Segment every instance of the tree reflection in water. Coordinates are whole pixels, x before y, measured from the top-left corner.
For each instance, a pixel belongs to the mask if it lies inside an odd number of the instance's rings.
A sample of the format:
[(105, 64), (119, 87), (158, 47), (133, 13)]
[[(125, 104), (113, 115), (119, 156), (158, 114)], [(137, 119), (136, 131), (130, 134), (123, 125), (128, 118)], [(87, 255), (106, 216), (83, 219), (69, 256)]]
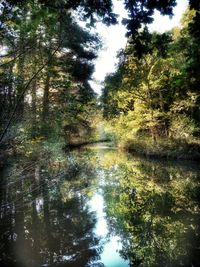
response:
[(18, 266), (22, 267), (49, 266), (99, 266), (96, 262), (100, 259), (99, 255), (102, 251), (98, 238), (93, 232), (96, 222), (95, 213), (89, 210), (88, 204), (90, 185), (94, 176), (94, 169), (83, 158), (77, 159), (72, 155), (65, 159), (60, 160), (54, 159), (39, 159), (22, 157), (16, 161), (10, 162), (7, 168), (1, 176), (0, 187), (1, 222), (0, 233), (0, 266)]
[[(42, 156), (27, 155), (11, 161), (1, 174), (0, 187), (0, 225), (0, 266), (34, 267), (39, 266), (81, 266), (108, 266), (100, 261), (103, 250), (106, 257), (106, 240), (119, 236), (122, 244), (120, 254), (132, 266), (159, 267), (200, 266), (200, 211), (199, 207), (200, 193), (199, 168), (194, 164), (187, 163), (150, 161), (142, 158), (128, 156), (116, 150), (99, 148), (73, 152), (62, 157)], [(92, 211), (90, 203), (92, 198), (96, 193), (104, 198), (104, 215), (107, 221), (108, 233), (105, 240), (100, 239), (95, 231), (98, 213)]]
[(200, 198), (200, 190), (199, 169), (191, 164), (185, 162), (179, 163), (151, 161), (139, 158), (116, 157), (116, 153), (110, 152), (105, 154), (104, 160), (102, 163), (105, 169), (105, 175), (104, 196), (107, 204), (106, 208), (107, 218), (109, 222), (110, 232), (121, 237), (123, 247), (120, 254), (131, 262), (130, 266), (146, 266), (150, 267), (159, 266), (171, 266), (175, 267), (180, 266), (200, 266), (200, 208), (199, 204)]

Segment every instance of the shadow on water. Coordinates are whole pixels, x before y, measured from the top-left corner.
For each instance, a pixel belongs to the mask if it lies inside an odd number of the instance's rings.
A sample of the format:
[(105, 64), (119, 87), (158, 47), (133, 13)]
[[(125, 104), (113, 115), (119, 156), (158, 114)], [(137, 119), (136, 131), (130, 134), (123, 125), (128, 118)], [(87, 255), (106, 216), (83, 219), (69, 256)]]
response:
[(137, 266), (157, 267), (200, 266), (200, 178), (199, 166), (186, 162), (149, 161), (143, 158), (130, 156), (111, 148), (94, 146), (83, 150), (73, 151), (65, 155), (58, 154), (45, 156), (41, 152), (35, 155), (31, 153), (11, 160), (1, 173), (0, 188), (0, 266), (26, 267), (49, 266), (67, 267), (96, 266), (116, 267)]

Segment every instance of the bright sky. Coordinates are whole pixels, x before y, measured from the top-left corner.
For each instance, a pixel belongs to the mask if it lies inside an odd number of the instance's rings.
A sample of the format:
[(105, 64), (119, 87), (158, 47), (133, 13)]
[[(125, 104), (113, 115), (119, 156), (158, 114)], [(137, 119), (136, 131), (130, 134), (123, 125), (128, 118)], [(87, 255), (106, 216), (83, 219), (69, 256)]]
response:
[[(107, 27), (99, 23), (96, 28), (97, 31), (102, 38), (104, 43), (103, 47), (99, 54), (99, 56), (95, 64), (95, 71), (93, 75), (93, 80), (90, 84), (96, 93), (100, 94), (102, 86), (101, 85), (107, 73), (111, 73), (115, 70), (115, 66), (117, 62), (116, 54), (120, 49), (125, 47), (126, 43), (126, 39), (125, 36), (126, 30), (124, 26), (120, 25), (113, 26)], [(187, 0), (177, 0), (177, 5), (174, 9), (174, 15), (172, 19), (167, 16), (163, 16), (159, 15), (159, 12), (155, 12), (154, 19), (154, 23), (151, 24), (149, 28), (151, 31), (155, 31), (162, 32), (167, 31), (178, 25), (182, 16), (183, 12), (186, 10), (188, 2)], [(120, 22), (123, 17), (126, 17), (126, 13), (123, 7), (123, 1), (119, 0), (114, 0), (114, 12), (120, 15), (119, 20)]]

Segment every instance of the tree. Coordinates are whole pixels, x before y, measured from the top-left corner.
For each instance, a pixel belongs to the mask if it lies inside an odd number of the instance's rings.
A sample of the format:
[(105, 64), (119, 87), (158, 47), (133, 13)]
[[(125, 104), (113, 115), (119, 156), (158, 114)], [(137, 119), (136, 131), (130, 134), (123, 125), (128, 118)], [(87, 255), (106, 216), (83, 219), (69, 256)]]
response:
[[(77, 24), (76, 19), (73, 15), (73, 11), (80, 10), (76, 15), (83, 20), (89, 20), (91, 24), (100, 19), (107, 24), (116, 23), (116, 17), (112, 12), (112, 2), (108, 1), (104, 2), (100, 1), (93, 2), (73, 1), (40, 1), (8, 1), (1, 2), (1, 34), (2, 46), (6, 51), (1, 66), (2, 70), (9, 66), (10, 73), (7, 75), (13, 79), (12, 89), (9, 89), (9, 102), (12, 94), (14, 98), (12, 107), (6, 103), (8, 98), (6, 90), (7, 81), (4, 82), (2, 90), (3, 104), (11, 110), (10, 115), (3, 123), (1, 130), (1, 142), (16, 118), (21, 122), (20, 118), (27, 119), (27, 113), (33, 118), (32, 137), (39, 133), (46, 135), (50, 132), (48, 127), (52, 112), (52, 108), (56, 106), (55, 90), (60, 91), (53, 87), (61, 77), (65, 76), (65, 82), (72, 87), (77, 89), (77, 99), (83, 97), (86, 103), (94, 100), (94, 95), (88, 81), (90, 80), (93, 70), (93, 60), (96, 56), (96, 50), (98, 47), (98, 37), (91, 35), (88, 31), (84, 30)], [(2, 117), (7, 113), (7, 109), (2, 110)], [(41, 91), (43, 91), (43, 98), (41, 101)], [(29, 112), (32, 105), (32, 116)], [(75, 90), (71, 90), (70, 94), (74, 94)], [(54, 97), (51, 91), (54, 90)]]
[[(2, 46), (5, 47), (6, 52), (3, 58), (1, 68), (10, 70), (8, 75), (14, 82), (10, 84), (9, 95), (9, 100), (7, 94), (7, 81), (5, 81), (2, 90), (2, 102), (6, 108), (2, 112), (2, 117), (6, 114), (9, 106), (10, 111), (10, 115), (2, 126), (1, 133), (1, 142), (16, 118), (18, 118), (18, 123), (22, 123), (21, 119), (31, 117), (30, 123), (24, 125), (27, 130), (28, 135), (34, 137), (41, 135), (48, 136), (53, 126), (51, 123), (57, 115), (62, 121), (66, 115), (61, 116), (55, 113), (66, 113), (59, 108), (57, 108), (60, 103), (63, 92), (71, 99), (75, 95), (76, 101), (73, 105), (80, 105), (79, 101), (84, 105), (90, 102), (94, 102), (94, 94), (88, 82), (90, 80), (93, 70), (93, 60), (96, 56), (96, 51), (99, 46), (98, 37), (81, 28), (77, 23), (73, 17), (71, 8), (75, 9), (84, 5), (80, 1), (67, 3), (64, 1), (55, 2), (52, 6), (50, 2), (36, 1), (17, 2), (8, 1), (4, 1), (1, 6), (2, 10), (2, 19), (1, 23), (2, 31)], [(91, 3), (80, 12), (80, 16), (84, 19), (87, 17), (103, 17), (104, 23), (109, 23), (109, 18), (114, 16), (110, 14), (111, 4), (109, 0), (107, 4), (102, 10), (100, 1), (95, 7)], [(58, 122), (60, 134), (65, 126), (62, 122)], [(11, 94), (14, 98), (12, 107), (8, 104), (11, 100)], [(69, 118), (73, 121), (72, 116), (77, 116), (77, 114), (73, 115)], [(85, 128), (89, 128), (88, 121)]]
[[(106, 88), (103, 94), (103, 101), (105, 98), (104, 93), (106, 92), (107, 95), (112, 96), (117, 105), (116, 107), (120, 113), (128, 116), (133, 121), (135, 121), (133, 131), (144, 130), (150, 131), (153, 138), (157, 135), (167, 135), (167, 113), (169, 110), (169, 101), (172, 93), (169, 87), (169, 78), (171, 65), (171, 61), (167, 57), (167, 47), (171, 41), (170, 34), (164, 34), (162, 35), (152, 34), (151, 41), (148, 46), (151, 52), (139, 58), (135, 55), (135, 49), (133, 43), (129, 43), (124, 51), (125, 57), (123, 64), (123, 68), (124, 70), (117, 85), (118, 89), (115, 89), (115, 84), (112, 82), (110, 87), (104, 87)], [(116, 73), (114, 77), (118, 76)], [(114, 97), (113, 94), (113, 89), (114, 91)]]
[[(196, 10), (188, 10), (185, 14), (182, 23), (182, 27), (174, 29), (170, 33), (158, 34), (156, 33), (150, 34), (146, 31), (146, 35), (149, 43), (141, 42), (144, 46), (146, 52), (138, 56), (136, 45), (131, 38), (128, 43), (126, 49), (122, 52), (124, 55), (123, 64), (123, 73), (119, 76), (121, 64), (116, 72), (106, 79), (102, 98), (105, 117), (110, 118), (116, 117), (111, 122), (116, 135), (125, 140), (132, 139), (140, 137), (144, 138), (150, 135), (154, 141), (158, 137), (165, 137), (180, 140), (185, 140), (197, 136), (199, 132), (199, 94), (198, 90), (199, 80), (196, 73), (199, 72), (198, 61), (198, 41), (191, 32), (191, 26), (194, 21)], [(112, 77), (119, 77), (118, 81), (116, 86)]]

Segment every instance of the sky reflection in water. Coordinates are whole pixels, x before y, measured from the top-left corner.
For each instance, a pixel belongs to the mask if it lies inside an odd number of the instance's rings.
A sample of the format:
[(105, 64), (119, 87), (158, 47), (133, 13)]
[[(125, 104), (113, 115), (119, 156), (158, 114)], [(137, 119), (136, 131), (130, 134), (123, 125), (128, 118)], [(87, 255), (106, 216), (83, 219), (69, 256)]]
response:
[(121, 267), (132, 266), (159, 267), (163, 266), (178, 267), (199, 266), (200, 258), (200, 193), (199, 166), (189, 162), (167, 161), (163, 162), (127, 155), (114, 149), (106, 148), (94, 148), (81, 151), (74, 151), (58, 159), (52, 158), (45, 162), (38, 157), (34, 159), (27, 157), (12, 160), (1, 174), (0, 189), (0, 266), (23, 267), (36, 267), (40, 266), (61, 267), (80, 267), (84, 266), (99, 267), (103, 264), (107, 267)]

